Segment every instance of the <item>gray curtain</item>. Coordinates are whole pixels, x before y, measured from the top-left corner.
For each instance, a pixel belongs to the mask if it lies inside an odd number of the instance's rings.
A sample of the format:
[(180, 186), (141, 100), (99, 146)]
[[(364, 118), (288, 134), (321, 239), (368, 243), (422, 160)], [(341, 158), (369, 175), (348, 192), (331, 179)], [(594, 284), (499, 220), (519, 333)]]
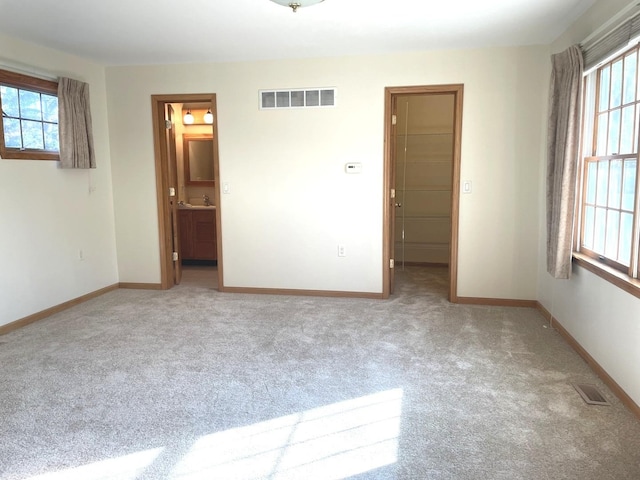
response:
[(547, 270), (554, 278), (569, 279), (571, 272), (571, 262), (573, 246), (573, 226), (576, 191), (576, 178), (579, 148), (581, 94), (583, 78), (583, 59), (580, 47), (576, 45), (569, 48), (563, 52), (552, 56), (547, 153)]
[(78, 168), (83, 169), (96, 167), (92, 130), (92, 124), (90, 108), (89, 84), (68, 78), (60, 77), (58, 84), (59, 134), (60, 163), (62, 168)]

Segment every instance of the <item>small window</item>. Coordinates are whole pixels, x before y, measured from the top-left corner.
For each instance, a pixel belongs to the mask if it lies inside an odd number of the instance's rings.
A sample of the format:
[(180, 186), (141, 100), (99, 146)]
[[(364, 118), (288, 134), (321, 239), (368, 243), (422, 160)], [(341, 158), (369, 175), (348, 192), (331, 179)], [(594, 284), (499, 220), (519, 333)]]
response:
[(0, 156), (5, 159), (59, 160), (58, 102), (56, 82), (41, 79), (4, 70), (0, 70), (0, 105), (2, 112), (0, 120)]

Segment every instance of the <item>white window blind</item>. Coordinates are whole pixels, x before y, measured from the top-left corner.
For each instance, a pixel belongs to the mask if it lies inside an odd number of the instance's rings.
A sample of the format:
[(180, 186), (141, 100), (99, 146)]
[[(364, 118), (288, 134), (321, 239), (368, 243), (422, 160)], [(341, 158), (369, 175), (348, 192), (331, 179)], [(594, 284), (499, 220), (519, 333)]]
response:
[(630, 40), (640, 36), (640, 13), (636, 13), (635, 15), (629, 18), (603, 35), (593, 39), (585, 41), (581, 46), (583, 55), (584, 65), (584, 70), (587, 71), (613, 54), (627, 46)]

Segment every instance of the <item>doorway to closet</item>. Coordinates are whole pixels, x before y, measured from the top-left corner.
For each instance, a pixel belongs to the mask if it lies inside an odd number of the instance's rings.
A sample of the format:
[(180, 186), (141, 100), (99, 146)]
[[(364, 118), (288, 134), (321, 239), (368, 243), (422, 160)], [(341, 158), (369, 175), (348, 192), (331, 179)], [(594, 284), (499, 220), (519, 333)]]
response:
[(396, 273), (410, 267), (418, 266), (440, 269), (448, 276), (448, 299), (454, 303), (457, 298), (457, 251), (461, 122), (463, 85), (438, 85), (410, 87), (390, 87), (386, 89), (385, 116), (385, 220), (384, 297), (394, 292)]

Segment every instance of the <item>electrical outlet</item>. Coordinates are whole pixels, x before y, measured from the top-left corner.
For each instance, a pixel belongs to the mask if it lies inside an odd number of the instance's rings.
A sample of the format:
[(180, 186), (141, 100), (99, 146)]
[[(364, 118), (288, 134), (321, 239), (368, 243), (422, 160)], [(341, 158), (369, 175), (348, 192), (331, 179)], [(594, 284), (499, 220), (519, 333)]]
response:
[(339, 244), (338, 247), (338, 256), (341, 257), (346, 257), (346, 249), (345, 245)]

